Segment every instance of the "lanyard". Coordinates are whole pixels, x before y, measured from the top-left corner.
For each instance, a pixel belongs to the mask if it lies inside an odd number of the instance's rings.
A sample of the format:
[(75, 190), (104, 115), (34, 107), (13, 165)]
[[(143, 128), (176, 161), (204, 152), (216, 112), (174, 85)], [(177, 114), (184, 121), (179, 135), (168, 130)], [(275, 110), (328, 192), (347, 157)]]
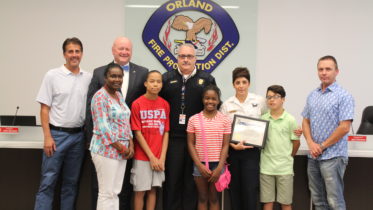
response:
[(193, 75), (191, 74), (189, 75), (187, 75), (189, 76), (185, 78), (182, 74), (182, 79), (183, 81), (181, 91), (181, 114), (184, 114), (184, 109), (186, 108), (185, 103), (185, 96), (186, 86), (187, 80)]

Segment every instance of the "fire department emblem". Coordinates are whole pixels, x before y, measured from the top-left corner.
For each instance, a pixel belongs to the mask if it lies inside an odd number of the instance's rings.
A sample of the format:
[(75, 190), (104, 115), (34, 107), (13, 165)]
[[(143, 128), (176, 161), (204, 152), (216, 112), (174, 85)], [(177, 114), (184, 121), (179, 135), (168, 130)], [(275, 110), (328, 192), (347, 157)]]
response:
[(177, 56), (178, 48), (181, 44), (190, 43), (195, 46), (197, 59), (196, 67), (201, 70), (212, 72), (229, 54), (237, 45), (239, 41), (239, 34), (236, 26), (229, 14), (220, 6), (214, 2), (209, 0), (171, 0), (160, 6), (153, 14), (148, 21), (143, 31), (142, 37), (145, 44), (148, 48), (167, 70), (177, 69)]

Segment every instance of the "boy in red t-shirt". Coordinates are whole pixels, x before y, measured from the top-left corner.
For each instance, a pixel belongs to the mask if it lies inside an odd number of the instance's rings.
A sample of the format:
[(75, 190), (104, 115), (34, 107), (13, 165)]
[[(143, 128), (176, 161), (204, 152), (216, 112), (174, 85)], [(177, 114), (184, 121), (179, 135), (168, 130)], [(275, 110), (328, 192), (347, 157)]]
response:
[(131, 127), (135, 135), (135, 152), (133, 166), (131, 173), (131, 184), (133, 185), (135, 193), (134, 206), (134, 210), (142, 210), (144, 205), (144, 195), (147, 195), (146, 209), (155, 209), (156, 199), (156, 187), (161, 187), (165, 179), (164, 171), (165, 169), (165, 161), (168, 144), (169, 118), (169, 110), (170, 110), (168, 102), (158, 95), (162, 87), (162, 76), (160, 72), (156, 70), (148, 72), (147, 78), (144, 84), (147, 90), (145, 94), (134, 101), (132, 105), (131, 123)]

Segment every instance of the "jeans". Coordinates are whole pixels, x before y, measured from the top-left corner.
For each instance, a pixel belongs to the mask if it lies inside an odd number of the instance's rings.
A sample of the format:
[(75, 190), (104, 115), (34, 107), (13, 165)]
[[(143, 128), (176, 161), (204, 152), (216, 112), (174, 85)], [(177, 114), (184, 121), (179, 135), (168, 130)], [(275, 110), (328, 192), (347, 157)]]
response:
[(346, 208), (343, 191), (344, 191), (344, 187), (343, 178), (346, 167), (348, 163), (348, 157), (336, 157), (331, 159), (325, 160), (317, 160), (309, 158), (308, 161), (308, 168), (307, 168), (309, 183), (309, 188), (311, 192), (311, 196), (316, 210), (345, 210)]
[(78, 183), (81, 167), (84, 156), (84, 148), (85, 144), (83, 132), (71, 134), (66, 132), (61, 131), (51, 130), (51, 134), (56, 144), (56, 150), (51, 157), (47, 157), (43, 151), (40, 186), (36, 195), (35, 210), (51, 210), (53, 206), (53, 200), (56, 183), (59, 176), (62, 170), (61, 204), (60, 210), (71, 210), (75, 209), (75, 199), (76, 201)]

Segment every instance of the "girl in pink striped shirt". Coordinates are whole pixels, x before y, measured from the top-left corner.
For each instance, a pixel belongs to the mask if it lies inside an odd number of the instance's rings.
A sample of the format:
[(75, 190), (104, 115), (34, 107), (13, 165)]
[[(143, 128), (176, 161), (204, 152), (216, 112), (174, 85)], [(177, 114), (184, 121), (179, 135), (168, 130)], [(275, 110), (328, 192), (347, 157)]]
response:
[[(188, 134), (188, 147), (191, 157), (194, 162), (194, 169), (193, 174), (198, 193), (198, 210), (206, 209), (215, 210), (219, 210), (220, 208), (218, 197), (218, 194), (215, 187), (215, 183), (223, 172), (224, 165), (227, 156), (231, 131), (231, 123), (229, 118), (217, 110), (221, 104), (220, 95), (220, 90), (214, 85), (210, 85), (204, 89), (202, 101), (203, 101), (204, 107), (203, 111), (191, 117), (188, 122), (187, 132)], [(209, 163), (209, 168), (204, 164), (207, 160)]]

